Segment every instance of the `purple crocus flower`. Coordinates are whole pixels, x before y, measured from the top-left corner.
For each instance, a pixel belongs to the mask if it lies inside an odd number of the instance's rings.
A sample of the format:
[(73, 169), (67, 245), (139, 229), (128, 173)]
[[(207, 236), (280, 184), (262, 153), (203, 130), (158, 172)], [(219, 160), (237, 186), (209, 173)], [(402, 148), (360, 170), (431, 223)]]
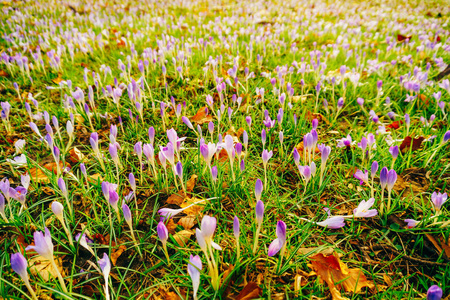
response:
[(447, 197), (447, 193), (440, 193), (433, 192), (433, 193), (431, 196), (431, 200), (434, 205), (436, 210), (439, 211), (441, 210), (442, 206), (447, 200), (448, 196)]
[(362, 172), (362, 171), (358, 169), (355, 173), (354, 176), (356, 179), (360, 180), (360, 185), (361, 185), (368, 182), (368, 172), (366, 169), (365, 172)]
[(191, 129), (194, 130), (194, 128), (192, 124), (189, 119), (185, 116), (184, 117), (183, 115), (182, 120), (185, 124), (187, 126)]
[(344, 217), (340, 216), (330, 216), (325, 220), (321, 222), (316, 222), (317, 225), (327, 228), (333, 229), (337, 229), (341, 228), (345, 226), (345, 221)]
[(131, 187), (134, 192), (136, 191), (136, 183), (135, 178), (133, 174), (134, 173), (129, 173), (129, 182)]
[(374, 161), (371, 166), (371, 174), (372, 182), (378, 170), (379, 166), (377, 161)]
[[(387, 189), (389, 193), (390, 193), (394, 186), (397, 179), (397, 174), (395, 170), (393, 169), (392, 169), (388, 172), (387, 177)], [(381, 182), (381, 179), (380, 180)]]
[(218, 176), (218, 170), (217, 166), (213, 166), (211, 169), (211, 173), (213, 181), (216, 181)]
[(164, 223), (165, 222), (160, 221), (157, 226), (157, 233), (159, 238), (163, 244), (166, 244), (168, 239), (168, 230)]
[(294, 161), (298, 168), (300, 161), (300, 156), (296, 147), (295, 149), (294, 147), (293, 154)]
[(108, 284), (110, 271), (111, 271), (111, 263), (109, 258), (107, 254), (105, 252), (102, 259), (98, 260), (98, 264), (100, 267), (104, 277), (105, 283), (104, 289), (105, 291), (105, 296), (107, 300), (109, 300), (110, 299), (109, 294)]
[[(23, 254), (19, 252), (11, 255), (10, 262), (11, 260), (11, 266), (14, 271), (18, 274), (28, 287), (29, 283), (29, 278), (27, 270), (27, 262), (26, 258), (22, 255)], [(38, 298), (33, 298), (36, 299)]]
[(383, 167), (380, 172), (380, 184), (382, 188), (383, 192), (386, 187), (388, 182), (388, 171), (387, 167)]
[(193, 286), (193, 295), (194, 299), (197, 299), (197, 294), (200, 283), (200, 272), (202, 269), (202, 264), (201, 259), (197, 254), (196, 256), (190, 255), (189, 263), (188, 264), (187, 269), (188, 273), (191, 278)]
[(375, 199), (374, 198), (370, 198), (368, 201), (362, 200), (358, 206), (358, 207), (354, 209), (353, 213), (354, 217), (372, 217), (377, 215), (378, 213), (379, 212), (375, 209), (370, 209), (373, 205), (375, 201)]
[(262, 158), (264, 167), (265, 165), (266, 167), (269, 160), (273, 155), (273, 151), (267, 151), (265, 148), (262, 153)]
[(268, 252), (268, 256), (271, 257), (278, 253), (285, 245), (286, 243), (286, 224), (282, 221), (278, 221), (277, 224), (276, 230), (276, 234), (277, 238), (269, 245)]
[(350, 135), (346, 135), (348, 136), (345, 138), (341, 138), (343, 139), (338, 140), (337, 147), (341, 148), (344, 147), (350, 147), (351, 143), (352, 143), (352, 139)]
[(398, 157), (399, 153), (399, 147), (397, 146), (391, 146), (389, 149), (390, 154), (392, 155), (393, 159), (396, 159)]
[(48, 228), (45, 228), (44, 233), (40, 231), (35, 231), (34, 234), (34, 241), (35, 245), (31, 245), (27, 246), (25, 250), (28, 251), (28, 250), (32, 250), (36, 251), (39, 255), (50, 261), (53, 261), (53, 244), (51, 238), (50, 232), (49, 232)]
[(421, 222), (413, 219), (406, 219), (404, 220), (407, 224), (408, 229), (409, 228), (413, 228), (414, 227), (419, 223)]
[(263, 189), (263, 184), (261, 180), (259, 179), (257, 179), (255, 185), (255, 197), (257, 202), (261, 200), (261, 196)]
[(442, 298), (443, 293), (442, 289), (438, 286), (437, 285), (433, 285), (428, 289), (427, 294), (427, 300), (441, 300)]
[(239, 218), (236, 216), (234, 216), (233, 225), (233, 233), (236, 240), (240, 239), (239, 238), (240, 232), (240, 225)]

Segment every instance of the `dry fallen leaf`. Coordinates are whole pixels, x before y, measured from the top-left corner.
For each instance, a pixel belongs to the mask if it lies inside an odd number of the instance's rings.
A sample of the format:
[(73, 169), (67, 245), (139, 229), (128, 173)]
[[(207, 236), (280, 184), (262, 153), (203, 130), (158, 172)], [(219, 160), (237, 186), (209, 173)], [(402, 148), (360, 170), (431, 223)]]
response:
[(180, 205), (184, 200), (186, 196), (184, 195), (183, 191), (178, 191), (177, 193), (170, 195), (166, 201), (167, 204), (171, 204)]
[(96, 173), (97, 174), (89, 175), (88, 176), (88, 181), (93, 184), (95, 184), (99, 183), (103, 181), (103, 177), (100, 174)]
[[(56, 269), (55, 269), (50, 261), (39, 255), (37, 255), (32, 257), (28, 260), (28, 262), (30, 269), (31, 274), (36, 275), (40, 275), (45, 281), (49, 281), (51, 277), (56, 279), (58, 275)], [(63, 276), (64, 276), (64, 272), (62, 266), (61, 258), (57, 259), (55, 257), (55, 262), (56, 266)]]
[[(29, 170), (29, 174), (32, 181), (39, 183), (49, 183), (50, 181), (45, 172), (39, 167), (36, 167)], [(57, 171), (57, 166), (55, 162), (49, 162), (51, 163), (44, 164), (42, 167), (50, 171), (53, 171), (56, 175)], [(64, 165), (63, 162), (59, 163), (61, 170), (62, 170)], [(66, 163), (66, 167), (70, 167), (70, 164)]]
[(186, 184), (186, 188), (187, 192), (192, 192), (195, 187), (197, 180), (198, 176), (194, 174), (193, 174), (187, 182)]
[[(200, 205), (194, 205), (188, 208), (183, 211), (186, 215), (191, 216), (196, 216), (201, 214), (201, 212), (204, 208), (204, 206)], [(194, 197), (192, 198), (185, 198), (183, 202), (183, 203), (180, 204), (180, 207), (183, 208), (188, 206), (194, 203), (201, 201), (201, 200)]]
[(187, 244), (186, 243), (194, 233), (192, 230), (183, 230), (173, 235), (173, 237), (179, 245), (179, 246), (183, 247)]
[(84, 159), (84, 155), (78, 148), (74, 147), (69, 152), (70, 155), (69, 160), (73, 163), (77, 163), (83, 160)]
[(249, 300), (257, 298), (261, 298), (260, 297), (262, 293), (262, 289), (254, 282), (249, 282), (239, 294), (236, 299), (237, 300)]
[(189, 230), (187, 229), (192, 229), (195, 225), (195, 220), (194, 216), (188, 216), (186, 217), (182, 217), (178, 222), (178, 224), (184, 228), (184, 229)]
[(164, 295), (164, 299), (167, 300), (181, 300), (181, 298), (174, 292), (168, 292)]
[(123, 245), (120, 245), (118, 249), (111, 253), (111, 262), (115, 267), (118, 259), (121, 255), (126, 249), (126, 246), (122, 244)]
[(201, 107), (194, 116), (190, 119), (191, 121), (197, 123), (195, 124), (201, 125), (205, 123), (208, 123), (213, 120), (213, 117), (211, 115), (207, 115), (207, 110), (209, 109), (205, 106), (206, 107)]
[[(361, 269), (356, 268), (350, 269), (341, 261), (336, 253), (333, 255), (324, 255), (320, 253), (311, 257), (311, 263), (309, 265), (319, 277), (323, 283), (324, 280), (330, 289), (333, 300), (349, 299), (340, 295), (340, 291), (343, 287), (346, 292), (352, 292), (357, 293), (364, 287), (374, 288), (373, 282), (367, 280)], [(334, 284), (338, 282), (340, 284)]]
[[(424, 139), (424, 137), (412, 138), (409, 136), (407, 136), (403, 141), (400, 146), (400, 149), (403, 154), (410, 150), (411, 149), (411, 151), (414, 151), (419, 149)], [(411, 148), (411, 143), (412, 143), (412, 147)]]

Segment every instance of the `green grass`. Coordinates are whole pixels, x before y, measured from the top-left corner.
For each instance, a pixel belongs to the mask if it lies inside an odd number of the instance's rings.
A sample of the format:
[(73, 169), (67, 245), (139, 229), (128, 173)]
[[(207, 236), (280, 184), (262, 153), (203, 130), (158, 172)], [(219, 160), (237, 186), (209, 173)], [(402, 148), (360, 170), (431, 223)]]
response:
[[(62, 150), (69, 140), (65, 127), (71, 111), (75, 116), (75, 147), (83, 153), (88, 175), (99, 174), (105, 181), (117, 183), (121, 203), (131, 189), (128, 179), (130, 171), (136, 176), (139, 207), (137, 213), (132, 199), (130, 204), (139, 251), (133, 243), (128, 225), (113, 212), (111, 228), (108, 204), (101, 191), (101, 182), (90, 181), (87, 186), (80, 169), (80, 161), (72, 162), (67, 154), (60, 159), (70, 163), (70, 170), (64, 176), (76, 217), (70, 218), (66, 207), (66, 221), (72, 233), (88, 232), (94, 240), (93, 248), (99, 259), (105, 252), (111, 258), (121, 245), (127, 247), (112, 268), (109, 284), (111, 299), (158, 299), (176, 295), (183, 299), (192, 298), (192, 283), (187, 271), (189, 255), (202, 256), (203, 267), (198, 295), (202, 299), (229, 299), (237, 296), (248, 282), (257, 282), (262, 299), (306, 299), (331, 297), (329, 287), (311, 272), (311, 256), (323, 251), (334, 251), (349, 268), (359, 268), (376, 287), (345, 295), (352, 299), (423, 299), (428, 288), (436, 283), (449, 295), (449, 211), (447, 202), (438, 217), (430, 219), (435, 213), (430, 197), (434, 191), (448, 192), (449, 170), (448, 143), (442, 146), (431, 161), (427, 162), (448, 129), (448, 118), (436, 107), (433, 93), (441, 90), (447, 111), (450, 95), (430, 79), (439, 73), (434, 59), (440, 57), (449, 64), (450, 54), (442, 48), (417, 53), (416, 47), (422, 43), (419, 35), (439, 33), (442, 45), (449, 41), (448, 27), (449, 11), (444, 1), (421, 1), (320, 3), (313, 4), (300, 2), (260, 4), (237, 2), (216, 6), (209, 2), (155, 3), (119, 1), (123, 6), (78, 3), (76, 15), (68, 6), (54, 2), (38, 4), (2, 3), (1, 34), (17, 40), (12, 43), (4, 39), (0, 40), (0, 51), (12, 56), (20, 52), (36, 65), (28, 51), (41, 44), (45, 67), (31, 70), (32, 82), (16, 64), (0, 64), (6, 75), (0, 77), (0, 101), (11, 103), (11, 133), (2, 123), (0, 130), (0, 178), (10, 178), (12, 188), (20, 184), (20, 174), (54, 160), (48, 148), (29, 127), (29, 117), (13, 86), (16, 81), (22, 94), (32, 93), (39, 102), (38, 111), (29, 100), (34, 113), (46, 111), (60, 122), (62, 141), (54, 128), (56, 143)], [(55, 248), (55, 257), (61, 257), (69, 294), (64, 296), (57, 280), (44, 281), (41, 274), (30, 275), (31, 286), (42, 299), (104, 299), (104, 278), (94, 267), (98, 260), (80, 245), (70, 246), (66, 234), (50, 208), (52, 201), (66, 202), (57, 185), (57, 175), (44, 170), (49, 183), (38, 183), (32, 178), (26, 208), (19, 216), (20, 204), (12, 199), (5, 210), (9, 222), (0, 221), (0, 296), (6, 299), (31, 299), (22, 280), (11, 270), (10, 255), (32, 242), (34, 231), (49, 227)], [(155, 129), (155, 154), (168, 142), (164, 128), (175, 128), (179, 137), (185, 137), (180, 157), (185, 183), (194, 174), (199, 176), (190, 197), (208, 200), (194, 217), (193, 231), (199, 226), (204, 215), (217, 217), (214, 239), (223, 249), (214, 253), (223, 282), (217, 292), (212, 287), (205, 258), (193, 233), (182, 246), (170, 234), (168, 247), (171, 263), (167, 264), (156, 230), (159, 219), (157, 212), (162, 207), (179, 208), (177, 204), (167, 204), (167, 198), (177, 192), (170, 165), (165, 179), (163, 168), (157, 163), (158, 179), (144, 167), (143, 182), (139, 184), (139, 161), (133, 150), (135, 142), (149, 143), (148, 129), (152, 125)], [(371, 198), (371, 188), (353, 177), (354, 171), (369, 169), (373, 160), (390, 169), (392, 160), (385, 134), (376, 134), (376, 146), (370, 159), (365, 159), (356, 144), (348, 148), (336, 148), (337, 140), (350, 134), (357, 143), (368, 133), (375, 134), (380, 124), (389, 125), (388, 111), (394, 111), (399, 122), (407, 112), (412, 117), (408, 134), (404, 123), (389, 132), (398, 147), (406, 136), (423, 137), (437, 136), (434, 141), (424, 141), (418, 150), (401, 152), (394, 165), (400, 178), (392, 194), (392, 211), (370, 218), (346, 218), (346, 226), (336, 230), (323, 228), (303, 220), (323, 221), (328, 216), (323, 208), (330, 207), (332, 215), (350, 215), (361, 201)], [(206, 123), (201, 126), (206, 143), (215, 142), (232, 127), (245, 129), (249, 135), (249, 147), (245, 157), (245, 170), (241, 173), (238, 160), (233, 163), (236, 180), (232, 181), (229, 162), (212, 159), (219, 170), (218, 181), (213, 183), (199, 150), (197, 134), (177, 118), (173, 110), (167, 108), (164, 126), (159, 111), (161, 102), (187, 103), (181, 114), (191, 118), (205, 103), (206, 94), (214, 97), (214, 138), (212, 142)], [(278, 123), (268, 131), (265, 149), (275, 151), (267, 169), (267, 183), (261, 196), (266, 208), (256, 255), (251, 254), (256, 230), (254, 184), (259, 177), (264, 183), (261, 135), (264, 108), (274, 120), (280, 105), (270, 82), (278, 66), (292, 66), (293, 61), (310, 63), (312, 50), (321, 50), (322, 71), (305, 73), (302, 95), (301, 76), (295, 71), (286, 75), (283, 90), (290, 81), (296, 96), (310, 95), (305, 100), (289, 99), (292, 109), (285, 105), (282, 129), (284, 135), (283, 152), (280, 148)], [(319, 185), (318, 173), (305, 188), (291, 153), (309, 131), (317, 94), (315, 88), (320, 79), (322, 83), (317, 112), (322, 115), (318, 128), (319, 142), (332, 147), (323, 184)], [(138, 80), (141, 76), (137, 64), (148, 47), (159, 53), (157, 62), (150, 61), (145, 77), (146, 83), (143, 92), (144, 119), (137, 124), (129, 118), (129, 109), (135, 117), (139, 114), (124, 89), (119, 110), (109, 97), (103, 96), (102, 87)], [(94, 91), (95, 108), (91, 123), (98, 133), (106, 171), (102, 169), (89, 144), (91, 130), (88, 117), (75, 100), (76, 110), (64, 109), (62, 102), (77, 86), (83, 90), (88, 104), (88, 85), (94, 84), (91, 74), (87, 85), (83, 77), (85, 67), (99, 74), (102, 81)], [(224, 110), (220, 123), (216, 115), (220, 105), (212, 73), (203, 71), (206, 61), (220, 57), (217, 76), (226, 79), (235, 57), (239, 56), (238, 77), (241, 84), (238, 92), (243, 99), (241, 109), (231, 100), (236, 91), (227, 84)], [(63, 53), (61, 67), (57, 70), (50, 67), (46, 52), (68, 44), (61, 33), (74, 28), (84, 34), (93, 50), (84, 54), (76, 44), (73, 61), (68, 52)], [(432, 64), (428, 74), (431, 83), (420, 90), (428, 101), (404, 102), (407, 92), (398, 79), (418, 67), (424, 72), (428, 63)], [(267, 256), (268, 245), (276, 237), (275, 230), (278, 219), (287, 223), (287, 243), (284, 258)], [(331, 74), (337, 74), (342, 64), (362, 74), (357, 88), (347, 79), (346, 90), (340, 82), (332, 89)], [(122, 166), (117, 177), (115, 166), (108, 152), (109, 126), (118, 125), (119, 154)], [(14, 158), (14, 141), (25, 138), (26, 167), (15, 168), (5, 160)], [(239, 217), (241, 226), (240, 244), (241, 258), (237, 260), (232, 226), (235, 214)], [(386, 35), (397, 40), (397, 34), (411, 34), (414, 45), (399, 42), (394, 50), (387, 50)], [(182, 80), (175, 70), (173, 60), (180, 56), (180, 49), (187, 58)], [(130, 74), (123, 78), (118, 67), (118, 58), (127, 65), (127, 56), (132, 56)], [(379, 209), (382, 194), (377, 172), (374, 185), (376, 202), (374, 208)], [(18, 26), (27, 35), (28, 45), (18, 46), (19, 41), (13, 34)], [(387, 63), (378, 71), (365, 73), (372, 60)], [(68, 87), (47, 89), (58, 86), (53, 79), (72, 80), (72, 91)], [(422, 115), (428, 120), (432, 114), (437, 115), (432, 127), (424, 127), (419, 119)], [(409, 218), (426, 221), (409, 230), (403, 220)], [(265, 88), (264, 107), (257, 103), (256, 88)], [(383, 80), (383, 93), (376, 108), (377, 80)], [(336, 118), (335, 109), (339, 97), (345, 97), (345, 104)], [(110, 44), (100, 48), (94, 38), (100, 34)], [(372, 122), (369, 113), (372, 108), (380, 118), (379, 125)], [(257, 75), (245, 82), (244, 67)], [(215, 41), (203, 49), (199, 42), (200, 38)], [(358, 96), (365, 99), (364, 111), (355, 103)], [(45, 121), (34, 121), (45, 136)], [(104, 76), (101, 65), (111, 66), (111, 74)], [(127, 45), (117, 45), (117, 37), (127, 37)], [(168, 76), (164, 79), (160, 61), (165, 61)], [(405, 55), (412, 55), (412, 64), (400, 61)], [(233, 108), (233, 117), (228, 121), (227, 106)], [(347, 43), (353, 52), (348, 58), (344, 47)], [(245, 122), (245, 116), (252, 116), (251, 129)], [(321, 104), (325, 98), (329, 104), (328, 113)], [(320, 173), (320, 158), (316, 154), (315, 162)], [(268, 78), (261, 77), (261, 72), (271, 72)], [(392, 100), (390, 106), (384, 105), (387, 96)], [(295, 54), (290, 48), (294, 42), (298, 50)], [(185, 230), (180, 224), (172, 232)], [(173, 48), (167, 49), (167, 35)], [(257, 61), (257, 54), (264, 56), (262, 62)], [(107, 112), (111, 119), (99, 117)], [(253, 51), (246, 48), (252, 40)], [(340, 51), (334, 55), (332, 45)], [(50, 19), (60, 25), (49, 25)], [(435, 22), (432, 29), (427, 22)], [(132, 54), (131, 41), (136, 52)]]

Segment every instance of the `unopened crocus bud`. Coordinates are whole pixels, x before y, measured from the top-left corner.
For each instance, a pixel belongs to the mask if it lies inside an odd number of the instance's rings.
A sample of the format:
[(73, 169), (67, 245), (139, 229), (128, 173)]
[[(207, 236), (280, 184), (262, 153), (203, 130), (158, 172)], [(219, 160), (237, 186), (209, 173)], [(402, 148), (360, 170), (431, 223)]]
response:
[(27, 261), (23, 255), (21, 255), (23, 254), (19, 252), (11, 255), (10, 262), (11, 260), (11, 266), (14, 271), (18, 274), (25, 283), (28, 283), (29, 279), (27, 271)]
[(118, 209), (118, 204), (119, 196), (117, 192), (113, 190), (109, 190), (109, 198), (108, 200), (110, 204), (116, 212)]
[(236, 240), (240, 239), (239, 238), (240, 232), (240, 225), (239, 218), (236, 216), (234, 216), (233, 225), (233, 233)]
[(393, 169), (392, 169), (388, 172), (387, 179), (387, 188), (389, 192), (392, 190), (397, 179), (397, 174), (395, 170)]
[(185, 124), (187, 126), (191, 129), (194, 130), (194, 128), (192, 124), (189, 119), (185, 116), (184, 117), (183, 115), (182, 120)]
[(183, 175), (183, 169), (182, 164), (181, 162), (177, 162), (176, 167), (176, 173), (182, 181)]
[(109, 144), (109, 152), (113, 161), (116, 163), (118, 163), (118, 153), (117, 148), (115, 144)]
[(260, 226), (261, 222), (262, 224), (264, 213), (264, 203), (260, 200), (259, 200), (256, 205), (255, 210), (256, 220), (258, 225)]
[(5, 199), (3, 195), (3, 194), (0, 193), (0, 214), (6, 222), (5, 207)]
[(239, 166), (240, 166), (240, 171), (243, 172), (245, 171), (245, 161), (246, 160), (242, 159)]
[(133, 174), (134, 173), (129, 173), (129, 182), (131, 187), (134, 192), (136, 191), (136, 183), (135, 178)]
[(260, 201), (261, 199), (262, 192), (263, 190), (263, 184), (261, 180), (259, 179), (257, 179), (255, 185), (255, 195), (256, 201)]
[(84, 163), (81, 163), (80, 165), (80, 169), (82, 173), (86, 178), (87, 176), (87, 171)]
[(27, 189), (29, 188), (31, 178), (29, 177), (31, 176), (27, 174), (29, 173), (22, 175), (21, 176), (21, 183), (24, 188)]
[(153, 146), (154, 143), (155, 133), (155, 131), (154, 127), (150, 127), (148, 131), (148, 134), (150, 142)]
[(404, 115), (406, 125), (409, 126), (410, 124), (410, 118), (409, 114), (405, 114), (405, 117)]
[(166, 243), (168, 239), (168, 232), (167, 228), (163, 222), (161, 221), (160, 221), (157, 226), (157, 233), (159, 238), (163, 244), (167, 244)]
[(443, 141), (444, 143), (448, 141), (449, 139), (450, 141), (450, 130), (448, 131), (444, 134)]
[(68, 190), (67, 192), (65, 181), (64, 182), (63, 178), (59, 178), (57, 182), (58, 183), (58, 187), (59, 187), (64, 197), (68, 197)]
[(261, 133), (261, 138), (263, 146), (263, 148), (266, 142), (266, 139), (267, 135), (265, 129), (263, 129)]
[(242, 153), (242, 149), (243, 147), (241, 143), (237, 143), (235, 146), (236, 153), (238, 157), (240, 157)]
[(294, 148), (293, 152), (293, 156), (295, 164), (298, 166), (300, 162), (300, 156), (298, 152), (297, 148)]
[(281, 130), (279, 133), (279, 138), (280, 144), (283, 144), (284, 136), (283, 132)]
[(248, 115), (245, 119), (248, 126), (250, 129), (252, 122), (252, 118), (249, 116)]
[(340, 97), (337, 103), (337, 108), (340, 109), (344, 106), (344, 100), (341, 96), (341, 99)]
[(211, 174), (213, 181), (216, 181), (218, 176), (218, 170), (217, 166), (213, 166), (211, 169)]
[(63, 213), (64, 209), (63, 205), (59, 202), (57, 201), (53, 201), (51, 207), (52, 211), (61, 223), (62, 221), (63, 223)]
[(371, 175), (372, 181), (376, 175), (377, 171), (378, 171), (379, 165), (377, 161), (374, 161), (371, 166)]
[(357, 104), (362, 108), (364, 104), (364, 99), (362, 98), (357, 98)]
[(312, 129), (316, 130), (318, 126), (319, 123), (318, 119), (313, 119), (312, 122)]
[(125, 220), (131, 229), (132, 219), (132, 215), (130, 209), (127, 204), (124, 203), (122, 206), (122, 210), (123, 214)]
[(398, 157), (399, 153), (399, 147), (397, 146), (393, 146), (389, 148), (389, 151), (393, 158), (396, 159)]
[(193, 293), (194, 299), (197, 299), (197, 294), (200, 283), (200, 272), (202, 269), (202, 264), (201, 259), (197, 254), (196, 256), (190, 255), (190, 258), (189, 263), (187, 267), (188, 273), (190, 276), (192, 281), (193, 289)]
[(383, 167), (380, 172), (380, 184), (382, 188), (383, 191), (386, 187), (388, 179), (388, 171), (387, 167)]
[(213, 134), (214, 130), (214, 124), (211, 120), (208, 124), (208, 130), (211, 135)]
[(442, 298), (443, 293), (442, 289), (438, 286), (437, 285), (433, 285), (428, 289), (427, 294), (427, 300), (441, 300)]
[(111, 269), (111, 263), (109, 258), (107, 254), (105, 252), (102, 259), (98, 260), (98, 264), (100, 267), (105, 281), (105, 285), (104, 290), (105, 288), (106, 299), (109, 299), (109, 291), (108, 286), (109, 276)]

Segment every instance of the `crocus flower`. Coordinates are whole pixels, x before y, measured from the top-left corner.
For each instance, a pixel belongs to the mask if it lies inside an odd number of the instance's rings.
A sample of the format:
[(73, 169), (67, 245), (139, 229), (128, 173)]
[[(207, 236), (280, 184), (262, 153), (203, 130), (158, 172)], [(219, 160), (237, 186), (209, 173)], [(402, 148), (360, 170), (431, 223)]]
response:
[(372, 217), (377, 215), (378, 213), (376, 209), (370, 209), (373, 205), (375, 200), (374, 198), (370, 198), (368, 201), (362, 200), (358, 206), (358, 207), (354, 209), (353, 213), (354, 217)]
[(200, 272), (202, 269), (202, 263), (200, 258), (197, 254), (196, 256), (190, 255), (190, 259), (187, 268), (188, 273), (190, 276), (192, 281), (193, 287), (193, 296), (194, 300), (198, 300), (197, 294), (200, 283)]
[(383, 167), (380, 172), (380, 184), (382, 188), (382, 192), (386, 188), (388, 179), (388, 171), (387, 167)]
[(23, 255), (21, 255), (23, 254), (19, 252), (11, 255), (10, 262), (11, 260), (11, 266), (14, 271), (19, 275), (24, 282), (28, 290), (32, 296), (33, 300), (37, 300), (38, 299), (36, 295), (29, 282), (29, 278), (27, 270), (27, 261)]
[(348, 136), (345, 138), (341, 138), (343, 139), (338, 140), (337, 147), (341, 148), (342, 147), (350, 147), (351, 143), (352, 143), (352, 139), (350, 135), (346, 135)]
[(329, 217), (325, 220), (320, 222), (316, 222), (317, 225), (327, 228), (333, 229), (337, 229), (341, 228), (345, 226), (345, 221), (344, 217), (340, 216), (333, 216)]
[(362, 185), (364, 183), (368, 183), (368, 172), (366, 169), (365, 172), (362, 172), (362, 171), (358, 169), (355, 173), (354, 176), (356, 179), (360, 180), (360, 185)]
[(118, 206), (119, 197), (118, 193), (114, 190), (109, 190), (109, 203), (113, 209), (116, 213), (118, 218), (119, 224), (120, 222), (120, 216)]
[(387, 177), (387, 189), (389, 193), (390, 193), (394, 186), (397, 179), (397, 174), (394, 169), (392, 169), (388, 172)]
[(255, 197), (257, 202), (261, 200), (261, 196), (263, 189), (263, 184), (261, 180), (259, 179), (258, 178), (255, 184)]
[(29, 188), (31, 178), (29, 177), (31, 176), (27, 174), (29, 173), (22, 175), (21, 176), (21, 183), (24, 188), (27, 189)]
[(1, 193), (0, 196), (0, 214), (6, 223), (7, 221), (8, 223), (8, 219), (6, 218), (5, 209), (5, 199), (3, 195)]
[(160, 221), (157, 226), (157, 232), (159, 239), (160, 239), (163, 246), (163, 249), (168, 263), (170, 266), (170, 258), (168, 254), (167, 246), (168, 234), (168, 230), (164, 223), (161, 221)]
[(234, 142), (232, 136), (227, 134), (225, 137), (224, 142), (223, 144), (222, 142), (222, 146), (225, 150), (227, 152), (230, 164), (233, 181), (235, 180), (235, 178), (233, 166), (233, 158), (234, 146)]
[(235, 215), (233, 222), (233, 233), (235, 237), (236, 240), (239, 240), (240, 230), (239, 218), (236, 216)]
[(59, 202), (57, 201), (53, 201), (51, 207), (52, 211), (55, 215), (62, 225), (65, 232), (68, 237), (70, 243), (73, 247), (73, 241), (72, 236), (65, 222), (63, 213), (64, 209), (63, 205)]
[(442, 289), (438, 286), (437, 285), (433, 285), (428, 289), (427, 294), (427, 300), (441, 300), (442, 298), (443, 293)]
[(324, 144), (321, 144), (317, 146), (319, 150), (321, 153), (321, 167), (320, 180), (319, 185), (322, 185), (324, 172), (325, 172), (326, 163), (331, 152), (331, 147)]
[(399, 147), (397, 146), (392, 146), (389, 148), (389, 152), (392, 156), (394, 160), (398, 157), (399, 153)]
[(421, 222), (413, 219), (406, 219), (404, 220), (407, 224), (408, 229), (409, 228), (413, 228), (414, 227), (419, 223)]
[(260, 200), (256, 203), (255, 210), (255, 217), (257, 225), (257, 229), (254, 237), (254, 241), (253, 254), (256, 254), (257, 247), (259, 235), (261, 228), (264, 215), (264, 203)]
[[(277, 224), (276, 230), (276, 234), (277, 238), (269, 245), (268, 252), (268, 256), (271, 257), (278, 253), (285, 245), (286, 243), (286, 224), (282, 221), (278, 221)], [(283, 255), (283, 254), (284, 253), (280, 254)]]
[(431, 200), (435, 207), (436, 211), (440, 211), (442, 206), (447, 200), (447, 193), (443, 193), (443, 194), (439, 192), (440, 193), (433, 192), (433, 193), (431, 196)]
[(98, 264), (100, 267), (104, 277), (105, 283), (104, 289), (105, 295), (106, 300), (109, 300), (110, 298), (108, 286), (109, 279), (109, 275), (111, 270), (111, 263), (109, 258), (107, 254), (105, 252), (102, 259), (98, 260)]
[(43, 232), (37, 231), (34, 232), (34, 245), (30, 245), (26, 247), (25, 251), (32, 250), (37, 252), (38, 254), (51, 262), (52, 266), (57, 274), (60, 284), (64, 292), (67, 293), (67, 289), (61, 274), (59, 270), (56, 265), (53, 254), (53, 245), (50, 233), (48, 229), (49, 228), (45, 228), (45, 235)]

